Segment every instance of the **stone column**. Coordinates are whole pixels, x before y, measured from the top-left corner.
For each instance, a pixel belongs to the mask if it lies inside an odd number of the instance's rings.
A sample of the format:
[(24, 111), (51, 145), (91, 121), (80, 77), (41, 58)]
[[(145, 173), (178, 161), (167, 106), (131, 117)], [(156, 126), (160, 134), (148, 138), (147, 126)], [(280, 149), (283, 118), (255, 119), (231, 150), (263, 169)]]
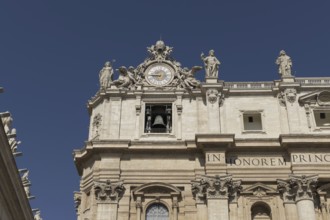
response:
[(283, 199), (283, 203), (285, 210), (285, 212), (286, 220), (298, 220), (298, 216), (297, 209), (295, 202), (295, 198), (293, 190), (290, 185), (289, 181), (283, 180), (277, 180), (277, 184), (278, 190), (281, 194), (281, 198)]
[(206, 198), (207, 202), (207, 212), (208, 220), (229, 220), (229, 208), (228, 199), (232, 194), (232, 192), (239, 191), (236, 189), (240, 188), (240, 181), (235, 181), (237, 182), (232, 181), (232, 177), (229, 175), (224, 176), (206, 177), (201, 180), (202, 181), (192, 183), (192, 190), (196, 200)]
[(96, 182), (94, 186), (95, 196), (95, 197), (97, 201), (97, 220), (117, 220), (118, 206), (118, 202), (119, 200), (122, 196), (125, 189), (122, 182), (115, 183), (111, 183), (109, 179), (105, 182)]
[(290, 183), (295, 194), (295, 199), (297, 207), (298, 214), (299, 220), (316, 220), (316, 217), (314, 207), (314, 202), (313, 193), (315, 192), (315, 188), (317, 183), (318, 176), (317, 175), (309, 176), (299, 176), (291, 175), (290, 178)]

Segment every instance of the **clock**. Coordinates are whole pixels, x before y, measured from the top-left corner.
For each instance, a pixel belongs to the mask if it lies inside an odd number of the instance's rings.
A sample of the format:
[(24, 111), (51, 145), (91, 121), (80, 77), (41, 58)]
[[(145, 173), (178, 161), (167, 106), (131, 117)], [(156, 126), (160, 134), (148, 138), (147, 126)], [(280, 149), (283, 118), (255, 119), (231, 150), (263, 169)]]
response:
[(171, 82), (174, 77), (174, 70), (169, 65), (161, 63), (157, 63), (159, 64), (154, 64), (148, 67), (145, 74), (145, 78), (148, 83), (155, 86), (163, 86), (167, 85)]

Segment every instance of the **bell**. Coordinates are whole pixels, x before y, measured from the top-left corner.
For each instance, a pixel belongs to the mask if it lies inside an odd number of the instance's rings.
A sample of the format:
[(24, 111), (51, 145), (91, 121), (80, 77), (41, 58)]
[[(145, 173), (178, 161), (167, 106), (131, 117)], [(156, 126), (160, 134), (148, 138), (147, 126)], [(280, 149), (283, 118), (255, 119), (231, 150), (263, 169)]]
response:
[(154, 128), (165, 128), (166, 126), (164, 122), (163, 117), (161, 115), (157, 115), (155, 118), (155, 119), (152, 126)]

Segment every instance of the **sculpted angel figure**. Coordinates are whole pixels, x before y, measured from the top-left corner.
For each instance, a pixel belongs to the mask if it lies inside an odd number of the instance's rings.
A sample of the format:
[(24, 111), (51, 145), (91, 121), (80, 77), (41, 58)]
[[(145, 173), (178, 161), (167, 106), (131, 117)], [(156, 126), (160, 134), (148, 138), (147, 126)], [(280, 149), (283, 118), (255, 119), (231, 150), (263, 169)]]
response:
[(185, 67), (179, 72), (180, 74), (179, 76), (182, 82), (181, 86), (185, 87), (186, 88), (192, 89), (196, 88), (200, 86), (200, 81), (195, 78), (195, 73), (203, 68), (200, 66), (195, 66), (190, 69), (192, 70), (190, 70), (186, 67)]
[(133, 84), (135, 81), (134, 76), (131, 75), (135, 73), (133, 73), (126, 68), (125, 66), (120, 66), (118, 70), (120, 73), (119, 77), (118, 79), (111, 82), (119, 88), (130, 88)]
[(279, 69), (279, 73), (281, 77), (292, 76), (291, 71), (292, 65), (292, 61), (290, 57), (288, 56), (284, 50), (281, 50), (279, 56), (276, 61), (277, 66), (278, 64)]
[(114, 74), (112, 66), (110, 61), (107, 61), (102, 69), (100, 70), (99, 75), (100, 87), (103, 89), (107, 88), (113, 80), (113, 74)]
[(206, 76), (209, 77), (216, 77), (217, 79), (218, 75), (219, 65), (221, 64), (219, 60), (215, 57), (214, 52), (214, 50), (210, 50), (209, 52), (209, 56), (205, 57), (203, 52), (202, 54), (201, 52), (201, 58), (203, 61), (205, 65)]

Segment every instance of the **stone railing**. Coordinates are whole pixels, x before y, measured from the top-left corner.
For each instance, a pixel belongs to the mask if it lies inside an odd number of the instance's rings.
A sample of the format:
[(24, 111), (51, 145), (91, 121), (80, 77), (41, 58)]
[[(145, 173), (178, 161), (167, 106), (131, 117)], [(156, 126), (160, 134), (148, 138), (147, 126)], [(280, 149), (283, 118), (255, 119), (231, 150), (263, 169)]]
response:
[(299, 77), (295, 78), (296, 82), (302, 83), (300, 84), (303, 85), (330, 85), (330, 77), (318, 77), (312, 78), (314, 77), (302, 78), (297, 78)]
[(273, 87), (274, 83), (272, 82), (225, 82), (224, 85), (225, 88), (227, 88), (235, 90), (257, 90), (270, 89)]

